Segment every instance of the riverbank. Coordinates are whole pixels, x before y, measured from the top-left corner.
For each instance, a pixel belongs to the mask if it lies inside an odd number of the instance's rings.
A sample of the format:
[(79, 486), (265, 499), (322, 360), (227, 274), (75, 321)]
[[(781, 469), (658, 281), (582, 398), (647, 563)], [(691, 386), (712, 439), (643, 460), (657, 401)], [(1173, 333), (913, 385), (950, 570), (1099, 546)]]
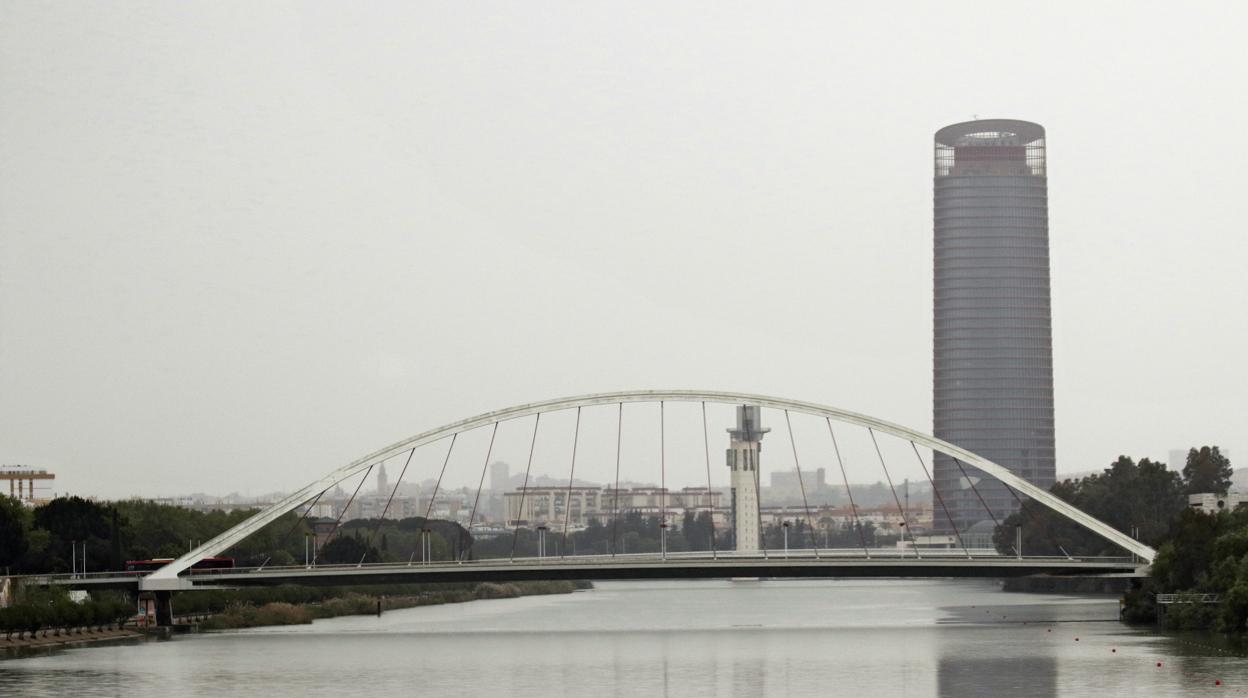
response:
[(307, 624), (319, 619), (353, 615), (366, 615), (379, 614), (389, 610), (481, 600), (513, 598), (535, 595), (566, 594), (581, 589), (591, 588), (591, 584), (563, 581), (535, 581), (507, 583), (479, 583), (470, 588), (426, 589), (407, 594), (370, 594), (351, 592), (332, 598), (310, 602), (269, 601), (264, 603), (234, 601), (198, 625), (202, 631), (228, 630), (257, 627)]
[(19, 639), (16, 634), (8, 638), (0, 637), (0, 656), (7, 658), (14, 658), (69, 648), (141, 640), (144, 636), (142, 632), (131, 628), (114, 628), (103, 629), (82, 628), (71, 631), (60, 631), (51, 630), (36, 632), (33, 638), (25, 634)]

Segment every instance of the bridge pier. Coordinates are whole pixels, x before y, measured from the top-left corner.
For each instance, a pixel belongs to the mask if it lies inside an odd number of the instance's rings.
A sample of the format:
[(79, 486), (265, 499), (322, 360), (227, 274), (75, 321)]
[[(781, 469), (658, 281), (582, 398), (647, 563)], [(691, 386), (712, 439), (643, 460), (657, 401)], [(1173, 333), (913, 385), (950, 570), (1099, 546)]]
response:
[(172, 591), (154, 591), (156, 609), (156, 623), (157, 627), (168, 627), (173, 625), (172, 602)]

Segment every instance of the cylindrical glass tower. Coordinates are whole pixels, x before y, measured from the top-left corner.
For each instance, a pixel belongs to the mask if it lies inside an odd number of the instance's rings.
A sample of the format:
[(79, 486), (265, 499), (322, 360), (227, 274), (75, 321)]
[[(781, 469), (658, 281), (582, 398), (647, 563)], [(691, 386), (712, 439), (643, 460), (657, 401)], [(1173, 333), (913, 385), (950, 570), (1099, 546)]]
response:
[[(1045, 133), (1040, 124), (992, 118), (943, 127), (935, 134), (934, 232), (934, 435), (1004, 466), (1046, 490), (1055, 479), (1055, 455)], [(959, 531), (981, 521), (1002, 520), (1019, 508), (1015, 494), (999, 482), (945, 456), (935, 456), (935, 484)], [(951, 531), (944, 509), (936, 502), (934, 519), (937, 530)]]

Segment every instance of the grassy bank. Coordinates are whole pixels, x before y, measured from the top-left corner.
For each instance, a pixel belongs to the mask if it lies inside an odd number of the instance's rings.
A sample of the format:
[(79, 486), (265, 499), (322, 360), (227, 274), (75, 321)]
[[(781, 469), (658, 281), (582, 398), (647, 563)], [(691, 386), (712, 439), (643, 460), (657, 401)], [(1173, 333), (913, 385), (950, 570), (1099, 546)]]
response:
[[(521, 596), (570, 593), (579, 588), (589, 588), (589, 584), (561, 581), (542, 582), (482, 583), (471, 585), (406, 585), (380, 588), (367, 593), (335, 589), (319, 590), (280, 587), (275, 589), (234, 592), (209, 592), (220, 596), (201, 600), (214, 615), (199, 626), (204, 630), (222, 630), (266, 626), (305, 624), (317, 619), (351, 615), (369, 615), (377, 613), (379, 601), (383, 611), (422, 606), (490, 599), (516, 598)], [(184, 603), (175, 603), (179, 613), (183, 612)], [(230, 595), (241, 597), (230, 599), (221, 598)]]

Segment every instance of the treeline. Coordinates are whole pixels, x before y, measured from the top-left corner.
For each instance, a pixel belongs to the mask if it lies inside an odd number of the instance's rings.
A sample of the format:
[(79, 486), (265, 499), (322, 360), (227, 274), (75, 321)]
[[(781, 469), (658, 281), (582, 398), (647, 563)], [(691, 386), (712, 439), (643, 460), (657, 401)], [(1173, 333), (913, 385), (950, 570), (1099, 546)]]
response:
[(666, 538), (666, 549), (671, 552), (732, 548), (731, 539), (715, 532), (710, 513), (687, 511), (680, 525), (668, 527), (665, 534), (660, 517), (646, 517), (633, 511), (622, 514), (613, 521), (605, 522), (592, 518), (584, 529), (564, 535), (556, 530), (541, 531), (535, 528), (519, 528), (501, 536), (478, 540), (472, 546), (469, 557), (473, 559), (538, 556), (543, 536), (546, 556), (574, 555), (656, 553), (661, 551)]
[[(1102, 472), (1076, 480), (1064, 480), (1053, 485), (1051, 492), (1079, 509), (1154, 548), (1159, 548), (1177, 532), (1180, 514), (1188, 510), (1187, 494), (1210, 492), (1225, 493), (1230, 487), (1233, 468), (1217, 446), (1190, 449), (1185, 466), (1179, 473), (1168, 470), (1164, 464), (1144, 458), (1137, 462), (1126, 456), (1121, 456)], [(1018, 513), (1008, 517), (996, 531), (994, 541), (997, 549), (1004, 554), (1015, 554), (1016, 531), (1021, 525), (1024, 555), (1120, 555), (1124, 552), (1115, 545), (1034, 500), (1025, 500)]]
[[(1164, 625), (1175, 628), (1214, 628), (1228, 632), (1248, 632), (1248, 508), (1210, 512), (1187, 506), (1187, 494), (1224, 493), (1230, 489), (1233, 467), (1216, 445), (1190, 449), (1182, 473), (1171, 472), (1162, 464), (1144, 458), (1137, 463), (1124, 455), (1101, 473), (1054, 484), (1052, 493), (1100, 520), (1158, 550), (1149, 578), (1127, 593), (1124, 618), (1131, 622), (1152, 622), (1159, 617), (1155, 600), (1158, 593), (1219, 594), (1222, 600), (1215, 604), (1188, 603), (1171, 605), (1160, 617)], [(1004, 554), (1014, 554), (1016, 528), (1022, 526), (1024, 555), (1122, 555), (1122, 549), (1034, 501), (1025, 501), (1018, 513), (1007, 518), (995, 533), (996, 548)]]
[[(246, 510), (201, 512), (174, 506), (136, 500), (101, 503), (77, 497), (61, 497), (31, 510), (9, 496), (0, 496), (0, 569), (12, 574), (66, 572), (82, 568), (84, 549), (86, 571), (122, 570), (126, 560), (177, 557), (188, 550), (190, 545), (205, 541), (252, 516), (257, 510)], [(295, 514), (290, 512), (234, 547), (229, 553), (242, 565), (292, 563), (303, 556), (303, 535), (311, 529)]]
[[(345, 564), (434, 561), (537, 556), (544, 536), (546, 555), (659, 553), (665, 541), (668, 552), (735, 549), (732, 531), (715, 531), (710, 513), (687, 511), (680, 523), (663, 530), (659, 517), (646, 517), (637, 512), (625, 512), (615, 522), (591, 520), (585, 529), (567, 534), (527, 527), (494, 537), (477, 539), (457, 522), (416, 517), (399, 520), (356, 519), (344, 522), (310, 558), (304, 538), (312, 534), (312, 524), (292, 511), (223, 553), (241, 566), (316, 564)], [(8, 497), (0, 496), (0, 570), (12, 574), (62, 573), (81, 568), (84, 545), (87, 572), (123, 570), (126, 561), (178, 557), (192, 546), (206, 541), (257, 513), (255, 509), (204, 512), (141, 500), (97, 502), (77, 497), (61, 497), (33, 510)], [(857, 547), (864, 536), (870, 546), (881, 542), (868, 522), (861, 533), (848, 524), (837, 527), (821, 521), (822, 530), (814, 533), (800, 516), (787, 531), (790, 549), (816, 546)], [(786, 529), (777, 525), (763, 529), (764, 545), (770, 549), (782, 549)]]

